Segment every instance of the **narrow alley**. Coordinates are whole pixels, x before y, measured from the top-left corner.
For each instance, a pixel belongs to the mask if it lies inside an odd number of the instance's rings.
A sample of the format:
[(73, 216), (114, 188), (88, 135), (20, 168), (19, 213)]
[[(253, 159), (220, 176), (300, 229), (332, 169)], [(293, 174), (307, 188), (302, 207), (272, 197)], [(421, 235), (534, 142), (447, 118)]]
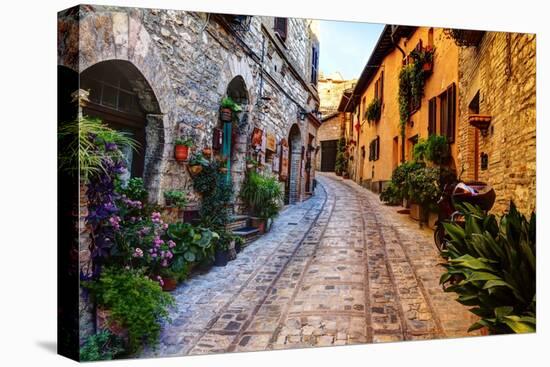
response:
[(344, 180), (332, 174), (319, 175), (316, 195), (301, 204), (288, 207), (276, 220), (270, 233), (251, 244), (230, 264), (191, 278), (173, 293), (177, 303), (171, 323), (164, 326), (160, 344), (155, 351), (146, 349), (144, 356), (161, 356), (215, 353), (229, 351), (252, 351), (313, 346), (343, 345), (357, 343), (457, 337), (476, 334), (466, 332), (473, 319), (466, 309), (454, 300), (455, 295), (442, 292), (438, 282), (440, 274), (438, 263), (442, 261), (433, 243), (430, 231), (421, 229), (407, 217), (396, 213), (395, 208), (382, 205), (376, 195), (348, 180)]

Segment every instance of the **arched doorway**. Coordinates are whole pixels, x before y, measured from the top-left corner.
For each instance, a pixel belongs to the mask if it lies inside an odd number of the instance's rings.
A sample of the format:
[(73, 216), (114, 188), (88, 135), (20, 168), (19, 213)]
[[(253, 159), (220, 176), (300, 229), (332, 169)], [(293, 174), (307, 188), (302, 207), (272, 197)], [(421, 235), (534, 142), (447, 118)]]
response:
[(285, 193), (285, 202), (289, 204), (294, 204), (300, 201), (301, 193), (301, 178), (303, 147), (300, 129), (296, 123), (290, 129), (288, 141), (289, 145), (289, 170)]
[(80, 76), (80, 88), (89, 92), (89, 101), (83, 109), (83, 115), (100, 118), (103, 122), (115, 129), (126, 133), (140, 144), (136, 152), (127, 147), (122, 148), (126, 159), (129, 173), (127, 177), (143, 177), (146, 170), (146, 155), (157, 156), (151, 152), (159, 150), (163, 145), (163, 134), (156, 128), (152, 130), (147, 126), (150, 121), (161, 116), (159, 105), (151, 87), (140, 71), (130, 62), (122, 60), (101, 61), (84, 70)]
[(245, 167), (245, 161), (248, 145), (248, 138), (251, 133), (249, 123), (249, 96), (247, 86), (242, 76), (236, 76), (230, 82), (227, 87), (226, 96), (231, 98), (235, 102), (241, 106), (242, 111), (236, 115), (238, 119), (231, 124), (222, 122), (225, 126), (222, 127), (224, 131), (224, 139), (223, 143), (226, 150), (229, 154), (230, 170), (228, 170), (237, 191), (244, 177)]

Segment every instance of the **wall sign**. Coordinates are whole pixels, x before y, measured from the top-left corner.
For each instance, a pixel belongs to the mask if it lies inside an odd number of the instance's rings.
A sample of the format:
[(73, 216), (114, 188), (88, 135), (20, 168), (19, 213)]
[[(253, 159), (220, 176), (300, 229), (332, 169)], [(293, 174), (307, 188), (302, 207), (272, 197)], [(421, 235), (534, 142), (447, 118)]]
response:
[(285, 139), (282, 139), (280, 147), (281, 147), (280, 162), (280, 171), (279, 169), (280, 176), (280, 180), (284, 181), (288, 178), (289, 158), (289, 149), (288, 144)]
[(266, 149), (271, 151), (274, 152), (276, 151), (276, 139), (274, 134), (267, 133), (266, 138), (267, 139), (266, 144)]
[(251, 145), (256, 149), (260, 148), (262, 146), (262, 142), (263, 132), (262, 130), (258, 128), (254, 128), (252, 135), (251, 141)]

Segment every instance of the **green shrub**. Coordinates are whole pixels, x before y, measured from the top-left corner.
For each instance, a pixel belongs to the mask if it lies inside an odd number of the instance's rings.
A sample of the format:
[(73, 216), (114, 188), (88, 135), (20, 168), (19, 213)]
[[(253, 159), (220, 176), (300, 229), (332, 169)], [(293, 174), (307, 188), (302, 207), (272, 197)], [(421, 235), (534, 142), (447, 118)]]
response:
[(144, 342), (154, 346), (158, 340), (160, 329), (160, 322), (164, 319), (168, 319), (168, 308), (175, 303), (171, 294), (163, 292), (159, 284), (145, 276), (142, 271), (129, 269), (128, 270), (111, 268), (105, 268), (98, 280), (87, 282), (84, 286), (89, 289), (98, 305), (111, 311), (113, 319), (128, 329), (129, 341), (129, 348), (131, 352), (138, 350)]
[(337, 150), (335, 166), (335, 172), (339, 175), (343, 174), (343, 172), (347, 170), (347, 162), (346, 147), (346, 143), (345, 138), (340, 138), (337, 145)]
[(407, 197), (413, 200), (422, 206), (426, 211), (430, 209), (435, 209), (434, 206), (441, 194), (440, 183), (440, 169), (436, 167), (421, 167), (411, 171), (406, 178), (406, 183)]
[(172, 205), (179, 208), (184, 208), (187, 204), (187, 197), (186, 193), (179, 190), (168, 190), (163, 193), (167, 206), (168, 205)]
[(121, 195), (125, 195), (128, 199), (141, 201), (143, 203), (147, 203), (148, 193), (144, 186), (144, 182), (142, 178), (137, 177), (133, 177), (128, 180), (125, 184), (118, 180), (116, 187), (116, 191)]
[(384, 202), (389, 205), (399, 205), (401, 204), (403, 200), (403, 196), (401, 190), (392, 182), (390, 182), (384, 189), (380, 194), (380, 200)]
[(266, 219), (275, 217), (278, 213), (280, 209), (283, 196), (283, 192), (279, 183), (275, 177), (260, 174), (254, 171), (250, 171), (247, 176), (242, 186), (240, 196), (244, 202), (251, 211), (253, 215)]
[(415, 161), (426, 162), (431, 162), (438, 165), (446, 164), (450, 157), (450, 149), (447, 140), (446, 136), (433, 134), (426, 139), (422, 139), (414, 146), (414, 150), (413, 154)]
[(465, 218), (465, 227), (451, 223), (443, 223), (450, 241), (444, 254), (448, 259), (448, 263), (444, 264), (446, 271), (439, 280), (447, 292), (454, 292), (458, 294), (458, 303), (474, 307), (469, 310), (479, 316), (480, 320), (472, 325), (469, 330), (475, 330), (486, 326), (491, 334), (535, 332), (536, 325), (536, 218), (533, 212), (529, 220), (517, 211), (515, 205), (511, 202), (509, 212), (498, 221), (494, 214), (488, 215), (478, 208), (465, 204), (461, 209)]
[(219, 169), (222, 163), (215, 161), (205, 161), (201, 172), (196, 175), (193, 179), (193, 186), (196, 191), (202, 195), (199, 213), (202, 227), (210, 228), (220, 234), (224, 229), (230, 218), (230, 206), (233, 196), (233, 185), (230, 179), (228, 179), (226, 174), (221, 173)]
[(122, 339), (112, 334), (108, 331), (104, 330), (87, 338), (84, 344), (80, 349), (79, 356), (80, 354), (80, 361), (96, 361), (111, 360), (117, 357), (120, 353), (124, 352), (124, 344)]

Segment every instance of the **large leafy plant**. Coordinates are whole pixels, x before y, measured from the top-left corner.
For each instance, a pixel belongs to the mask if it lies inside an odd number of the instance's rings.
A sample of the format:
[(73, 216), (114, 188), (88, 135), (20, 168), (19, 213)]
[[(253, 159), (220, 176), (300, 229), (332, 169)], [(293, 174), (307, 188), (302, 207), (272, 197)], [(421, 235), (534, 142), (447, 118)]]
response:
[(275, 217), (278, 213), (280, 209), (283, 196), (283, 192), (279, 183), (275, 177), (269, 176), (252, 171), (249, 171), (241, 189), (241, 197), (251, 211), (253, 215), (266, 219)]
[(177, 223), (168, 225), (167, 235), (176, 245), (173, 249), (174, 258), (171, 267), (172, 270), (177, 272), (184, 271), (185, 263), (201, 262), (211, 258), (213, 254), (213, 243), (220, 237), (217, 233), (207, 228), (194, 226), (189, 223)]
[(450, 240), (444, 253), (449, 262), (443, 265), (446, 271), (439, 280), (447, 292), (455, 292), (459, 296), (457, 301), (467, 306), (473, 306), (470, 311), (479, 316), (480, 320), (473, 324), (469, 330), (475, 330), (486, 326), (491, 334), (535, 332), (536, 328), (536, 220), (534, 212), (529, 219), (517, 211), (514, 203), (510, 204), (509, 212), (499, 220), (492, 214), (488, 215), (478, 208), (466, 203), (460, 208), (464, 215), (464, 227), (451, 223), (443, 223)]
[(97, 281), (86, 282), (85, 286), (90, 290), (98, 305), (111, 311), (112, 319), (128, 329), (129, 351), (136, 351), (145, 343), (155, 345), (158, 340), (161, 320), (168, 320), (168, 308), (174, 304), (174, 299), (170, 294), (163, 292), (159, 284), (145, 276), (142, 271), (127, 269), (106, 268)]

